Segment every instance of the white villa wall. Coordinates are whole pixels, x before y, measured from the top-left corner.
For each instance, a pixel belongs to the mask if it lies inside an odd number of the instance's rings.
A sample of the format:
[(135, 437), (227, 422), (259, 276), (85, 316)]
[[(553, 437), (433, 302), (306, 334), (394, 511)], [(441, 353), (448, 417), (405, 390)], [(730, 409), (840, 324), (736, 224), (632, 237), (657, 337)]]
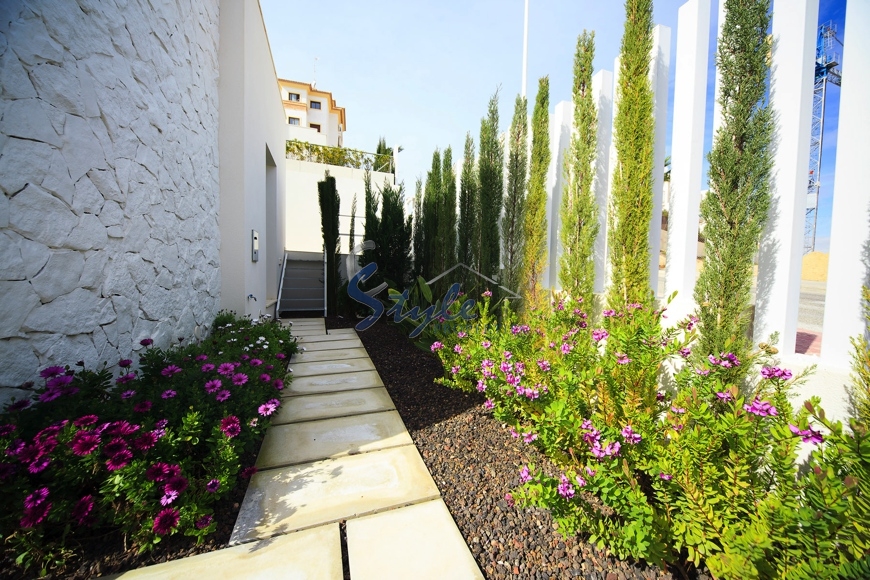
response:
[(0, 210), (0, 387), (16, 386), (33, 379), (40, 368), (50, 364), (70, 364), (82, 359), (92, 369), (102, 360), (112, 364), (138, 350), (141, 338), (152, 337), (160, 347), (193, 334), (196, 325), (209, 325), (218, 308), (220, 288), (218, 208), (218, 0), (104, 0), (98, 3), (60, 0), (25, 2), (6, 0), (0, 7)]
[[(286, 190), (287, 194), (285, 247), (288, 251), (322, 253), (323, 243), (317, 185), (323, 179), (326, 169), (336, 180), (336, 187), (340, 197), (340, 215), (339, 228), (342, 253), (347, 251), (350, 223), (351, 205), (355, 193), (357, 200), (355, 234), (357, 243), (363, 241), (365, 210), (364, 170), (289, 159), (286, 162)], [(392, 173), (371, 172), (372, 189), (377, 192), (386, 180), (394, 184), (394, 177)]]
[[(267, 301), (277, 297), (277, 277), (283, 255), (280, 245), (284, 239), (285, 160), (286, 120), (263, 18), (257, 0), (220, 0), (220, 71), (219, 96), (221, 104), (220, 127), (220, 187), (221, 209), (220, 220), (221, 308), (254, 315), (267, 312)], [(260, 234), (260, 261), (252, 261), (252, 229)], [(267, 244), (271, 238), (275, 246)]]

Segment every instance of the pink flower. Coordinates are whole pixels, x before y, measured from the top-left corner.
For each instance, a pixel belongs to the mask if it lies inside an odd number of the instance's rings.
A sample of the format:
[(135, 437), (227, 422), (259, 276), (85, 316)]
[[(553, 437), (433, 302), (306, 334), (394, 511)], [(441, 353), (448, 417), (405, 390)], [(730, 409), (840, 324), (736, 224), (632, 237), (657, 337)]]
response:
[(263, 364), (263, 361), (259, 359), (254, 358), (249, 361), (249, 365), (252, 366), (259, 366)]
[[(124, 375), (120, 376), (115, 380), (116, 384), (124, 384), (136, 380), (136, 374), (131, 372)], [(135, 390), (131, 392), (135, 394)]]
[(262, 374), (261, 374), (259, 378), (261, 382), (265, 382), (267, 383), (271, 381), (271, 376), (268, 374), (264, 373)]
[(573, 487), (566, 476), (563, 473), (560, 478), (560, 483), (557, 488), (558, 494), (567, 499), (573, 498), (575, 492)]
[(195, 361), (200, 362), (208, 360), (208, 356), (205, 354), (201, 354), (195, 357)]
[(75, 455), (80, 456), (86, 456), (92, 453), (98, 446), (100, 442), (100, 438), (98, 434), (90, 431), (78, 431), (73, 437), (68, 445)]
[(174, 390), (169, 389), (169, 390), (164, 391), (161, 395), (162, 399), (167, 399), (174, 398), (177, 394), (178, 393)]
[(575, 479), (579, 487), (584, 487), (587, 485), (587, 481), (580, 475), (577, 475)]
[(212, 394), (216, 392), (221, 389), (222, 383), (220, 379), (214, 379), (209, 381), (205, 384), (204, 388), (207, 393)]
[(196, 520), (195, 525), (197, 529), (202, 529), (206, 528), (211, 524), (212, 520), (212, 515), (205, 515), (200, 518)]
[(73, 509), (71, 515), (73, 519), (75, 519), (78, 525), (86, 525), (92, 519), (90, 515), (94, 507), (94, 499), (92, 495), (86, 495), (79, 500)]
[(627, 443), (635, 445), (641, 442), (641, 435), (633, 431), (631, 426), (629, 425), (622, 429), (621, 433)]
[(520, 472), (520, 483), (523, 484), (527, 483), (532, 480), (528, 466), (524, 466)]
[(32, 528), (40, 524), (48, 514), (52, 506), (51, 502), (44, 501), (32, 508), (25, 509), (24, 516), (19, 523), (22, 528)]
[(605, 329), (596, 329), (592, 331), (592, 339), (596, 342), (598, 342), (607, 338), (608, 338), (609, 334)]
[(153, 530), (156, 534), (161, 535), (167, 534), (178, 525), (180, 514), (178, 510), (174, 508), (167, 508), (159, 512), (154, 521), (153, 526)]
[(231, 376), (235, 371), (235, 365), (232, 363), (222, 363), (218, 368), (218, 373), (225, 376)]
[(487, 291), (483, 292), (482, 296), (488, 298), (492, 296), (492, 292), (489, 290), (485, 290)]
[(164, 490), (167, 494), (171, 491), (179, 494), (183, 492), (187, 489), (189, 484), (187, 479), (180, 475), (176, 475), (166, 480), (164, 487)]
[(624, 353), (616, 353), (617, 359), (617, 364), (623, 365), (631, 362), (631, 359)]
[(129, 450), (124, 450), (109, 458), (106, 462), (107, 469), (110, 471), (115, 471), (127, 466), (132, 459), (133, 455)]
[(245, 384), (248, 380), (248, 376), (243, 373), (237, 373), (232, 376), (232, 381), (235, 386), (241, 386)]
[(220, 429), (228, 438), (232, 438), (240, 434), (241, 431), (239, 419), (235, 416), (231, 415), (222, 419), (220, 423)]
[(145, 338), (140, 341), (140, 345), (145, 346), (149, 346), (153, 344), (153, 339), (149, 338)]
[(49, 490), (48, 487), (41, 487), (36, 490), (27, 496), (24, 501), (24, 505), (26, 509), (31, 509), (39, 505), (47, 499), (49, 494)]
[(152, 405), (151, 401), (146, 400), (136, 404), (133, 408), (134, 412), (142, 413), (147, 412), (151, 409)]
[(206, 485), (206, 491), (210, 493), (215, 493), (219, 490), (221, 483), (219, 479), (213, 477)]
[(287, 356), (283, 353), (277, 353), (275, 356), (276, 359), (280, 360), (284, 360), (286, 357)]
[(212, 371), (215, 369), (215, 365), (211, 363), (207, 363), (202, 365), (201, 370), (203, 373), (207, 373)]
[(662, 480), (669, 481), (671, 480), (673, 476), (672, 475), (661, 472), (659, 475), (659, 476)]
[(124, 391), (121, 395), (121, 399), (127, 399), (131, 398), (136, 395), (136, 391), (134, 390), (127, 390), (129, 391)]
[(171, 504), (179, 496), (178, 492), (174, 491), (166, 491), (160, 500), (161, 505), (166, 506)]
[(484, 403), (484, 408), (488, 410), (492, 410), (494, 407), (494, 403), (492, 399), (487, 399)]
[(439, 341), (435, 341), (430, 347), (431, 352), (435, 352), (443, 347), (443, 344)]
[(284, 383), (282, 379), (274, 379), (273, 381), (273, 385), (276, 390), (283, 390), (284, 386)]
[(66, 368), (61, 366), (50, 366), (40, 371), (40, 377), (45, 378), (51, 378), (66, 372)]
[(240, 472), (240, 478), (247, 479), (251, 477), (258, 472), (258, 468), (254, 466), (249, 467), (245, 468)]
[(161, 371), (162, 376), (166, 377), (170, 377), (182, 371), (182, 369), (175, 365), (169, 365)]
[(92, 425), (96, 423), (99, 419), (97, 415), (90, 414), (92, 415), (87, 415), (80, 417), (74, 421), (74, 425), (78, 427), (83, 427)]
[(230, 391), (225, 389), (226, 390), (221, 390), (215, 397), (218, 402), (223, 402), (229, 399), (231, 395)]
[(133, 447), (140, 451), (146, 451), (154, 447), (158, 439), (157, 434), (152, 431), (143, 432), (143, 433), (133, 441)]
[(506, 502), (509, 507), (514, 507), (515, 505), (515, 500), (511, 493), (506, 493), (504, 497), (504, 498)]

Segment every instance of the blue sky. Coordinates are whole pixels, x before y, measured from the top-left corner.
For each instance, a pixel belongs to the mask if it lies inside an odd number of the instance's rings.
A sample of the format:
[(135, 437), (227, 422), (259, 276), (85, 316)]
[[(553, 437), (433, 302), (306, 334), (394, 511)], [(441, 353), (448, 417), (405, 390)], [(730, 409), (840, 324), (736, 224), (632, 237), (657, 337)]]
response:
[[(481, 120), (491, 95), (500, 86), (500, 126), (507, 131), (521, 84), (524, 0), (371, 0), (337, 0), (316, 6), (283, 0), (260, 0), (279, 77), (309, 82), (315, 79), (319, 89), (331, 91), (338, 105), (347, 108), (345, 146), (372, 152), (382, 135), (389, 145), (400, 145), (405, 149), (398, 159), (399, 177), (412, 193), (415, 179), (428, 171), (434, 149), (452, 146), (454, 159), (461, 156), (466, 133), (470, 131), (477, 144)], [(613, 62), (619, 51), (624, 16), (623, 2), (582, 0), (530, 0), (528, 75), (527, 95), (532, 109), (539, 76), (549, 75), (551, 114), (556, 103), (571, 98), (573, 56), (577, 35), (585, 29), (596, 31), (595, 70), (613, 70)], [(830, 228), (830, 204), (833, 181), (839, 90), (833, 86), (828, 101), (817, 246), (826, 251)], [(676, 29), (678, 10), (685, 0), (659, 0), (654, 3), (654, 22), (671, 28), (671, 93), (676, 59)], [(845, 0), (820, 0), (820, 21), (834, 20), (842, 40), (844, 31)], [(709, 76), (707, 151), (712, 139), (713, 74)], [(673, 98), (671, 94), (668, 123), (668, 142), (670, 137)], [(717, 11), (717, 0), (713, 0), (713, 21)], [(712, 22), (711, 47), (716, 33)]]

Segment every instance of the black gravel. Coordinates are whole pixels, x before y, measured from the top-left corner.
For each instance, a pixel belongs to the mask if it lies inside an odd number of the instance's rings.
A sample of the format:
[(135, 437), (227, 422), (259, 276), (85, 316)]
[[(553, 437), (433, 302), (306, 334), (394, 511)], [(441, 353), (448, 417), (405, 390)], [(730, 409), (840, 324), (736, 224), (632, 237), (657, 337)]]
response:
[[(670, 572), (642, 563), (618, 560), (578, 537), (562, 538), (555, 530), (554, 522), (546, 510), (511, 508), (504, 499), (505, 494), (518, 485), (518, 473), (522, 466), (530, 462), (554, 470), (548, 460), (533, 447), (509, 436), (507, 429), (481, 408), (484, 398), (443, 387), (432, 382), (443, 373), (440, 362), (434, 355), (413, 345), (400, 328), (390, 323), (380, 322), (359, 335), (436, 483), (448, 508), (485, 576), (491, 579), (514, 578), (545, 579), (579, 578), (601, 580), (636, 580), (683, 578), (681, 571)], [(331, 317), (326, 324), (327, 328), (352, 327), (357, 321)], [(707, 576), (692, 574), (700, 580)]]

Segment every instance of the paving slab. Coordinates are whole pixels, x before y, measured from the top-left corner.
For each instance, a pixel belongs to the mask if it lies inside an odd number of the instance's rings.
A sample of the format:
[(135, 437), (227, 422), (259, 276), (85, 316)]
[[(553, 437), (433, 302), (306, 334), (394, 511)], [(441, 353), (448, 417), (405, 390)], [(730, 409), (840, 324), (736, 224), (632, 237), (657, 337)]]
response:
[(192, 578), (207, 578), (211, 580), (235, 580), (240, 578), (264, 580), (341, 580), (343, 576), (341, 548), (338, 524), (330, 524), (278, 537), (245, 544), (106, 577), (106, 579), (143, 580), (188, 580)]
[[(292, 328), (291, 331), (291, 335), (295, 337), (302, 338), (310, 337), (315, 336), (330, 336), (321, 328), (300, 329)], [(336, 336), (332, 336), (333, 340)], [(343, 335), (335, 335), (338, 336), (345, 336)]]
[(292, 373), (294, 377), (300, 377), (318, 375), (343, 373), (376, 369), (369, 358), (359, 358), (341, 361), (323, 362), (302, 362), (295, 364), (291, 364)]
[(340, 392), (299, 396), (284, 400), (278, 411), (272, 418), (272, 424), (274, 425), (355, 415), (366, 413), (394, 410), (395, 406), (384, 387), (345, 391)]
[(412, 578), (416, 580), (469, 579), (480, 579), (484, 578), (442, 499), (438, 499), (352, 520), (347, 521), (347, 543), (351, 577), (355, 580), (371, 580)]
[(282, 425), (272, 425), (268, 430), (260, 450), (256, 465), (261, 470), (361, 453), (403, 445), (413, 445), (412, 441), (397, 411), (382, 412)]
[(300, 352), (295, 354), (291, 360), (291, 363), (313, 362), (340, 361), (349, 359), (368, 358), (368, 353), (362, 346), (358, 348), (351, 348), (340, 350), (335, 349), (331, 350), (321, 350)]
[(342, 340), (353, 338), (351, 335), (338, 335), (326, 334), (325, 332), (317, 334), (313, 334), (306, 332), (304, 336), (299, 336), (298, 341), (300, 344), (329, 341)]
[(340, 335), (338, 336), (347, 335), (358, 336), (357, 331), (353, 328), (343, 328), (339, 329), (331, 329), (326, 332), (331, 335)]
[(318, 393), (336, 392), (377, 387), (381, 387), (385, 385), (376, 371), (362, 371), (356, 372), (307, 376), (299, 377), (294, 376), (288, 387), (281, 391), (281, 396), (288, 397)]
[(251, 479), (230, 540), (231, 545), (291, 532), (297, 530), (437, 498), (439, 492), (415, 446), (406, 445), (399, 447), (294, 466), (257, 472)]
[(349, 338), (337, 337), (340, 339), (318, 342), (307, 342), (303, 345), (300, 343), (306, 350), (303, 352), (309, 352), (323, 350), (331, 350), (349, 348), (363, 348), (363, 345), (360, 339), (356, 338)]

